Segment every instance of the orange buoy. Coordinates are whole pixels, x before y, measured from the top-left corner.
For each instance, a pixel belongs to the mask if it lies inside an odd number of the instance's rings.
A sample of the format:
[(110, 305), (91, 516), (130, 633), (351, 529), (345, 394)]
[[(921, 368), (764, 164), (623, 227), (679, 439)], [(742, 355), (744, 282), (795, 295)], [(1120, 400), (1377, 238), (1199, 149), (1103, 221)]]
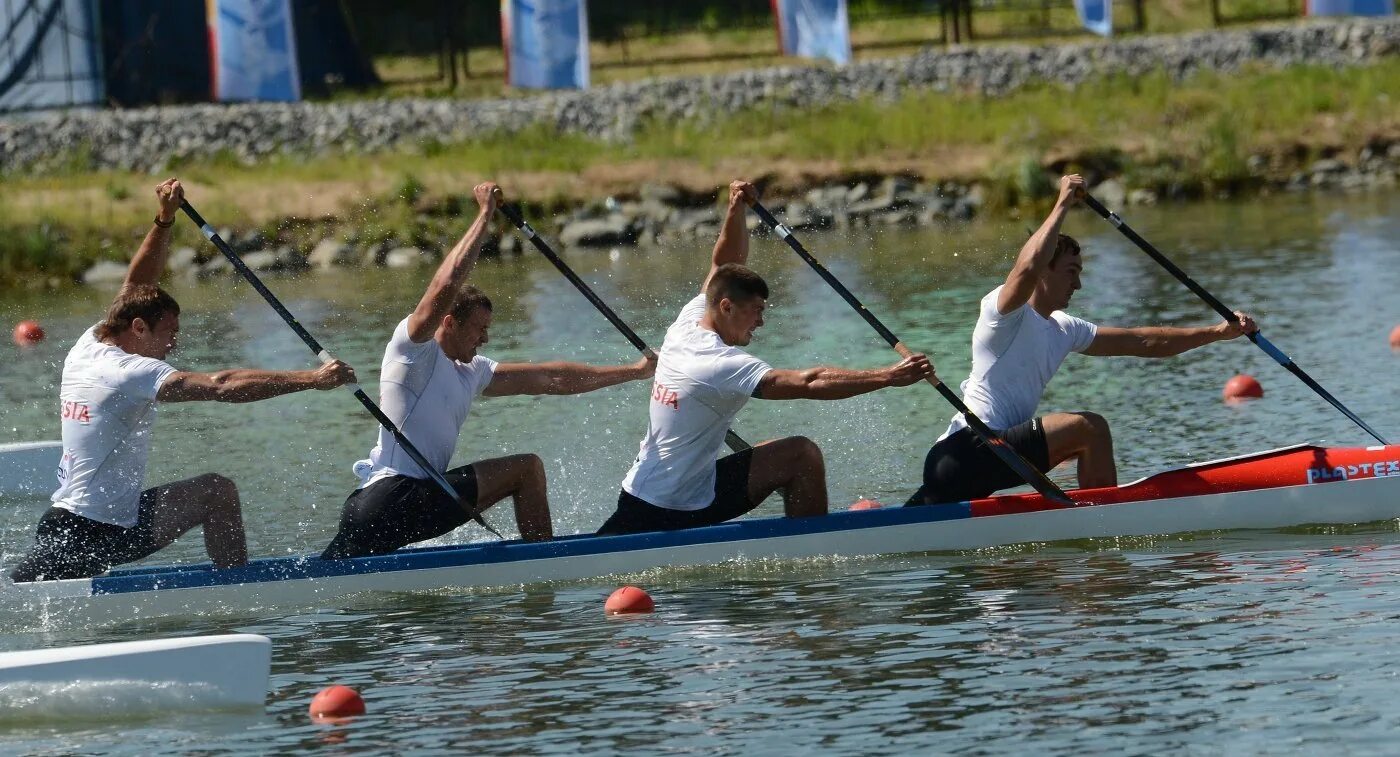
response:
[(355, 689), (342, 685), (332, 685), (321, 690), (313, 699), (309, 708), (309, 714), (314, 718), (331, 718), (352, 716), (365, 714), (366, 710), (363, 699)]
[(1392, 350), (1395, 351), (1400, 352), (1400, 326), (1396, 326), (1391, 332), (1389, 336), (1389, 344)]
[(641, 613), (649, 613), (654, 611), (655, 607), (653, 599), (642, 589), (631, 586), (624, 586), (613, 592), (605, 602), (605, 612), (610, 615)]
[(855, 511), (879, 509), (883, 508), (882, 504), (874, 500), (863, 498), (857, 501), (848, 507), (848, 511)]
[(1228, 401), (1263, 398), (1264, 390), (1261, 384), (1253, 377), (1246, 374), (1239, 374), (1228, 380), (1223, 390), (1223, 397)]
[(30, 346), (36, 344), (44, 339), (45, 333), (41, 326), (35, 321), (31, 320), (25, 320), (17, 324), (13, 332), (13, 339), (15, 343), (20, 346)]

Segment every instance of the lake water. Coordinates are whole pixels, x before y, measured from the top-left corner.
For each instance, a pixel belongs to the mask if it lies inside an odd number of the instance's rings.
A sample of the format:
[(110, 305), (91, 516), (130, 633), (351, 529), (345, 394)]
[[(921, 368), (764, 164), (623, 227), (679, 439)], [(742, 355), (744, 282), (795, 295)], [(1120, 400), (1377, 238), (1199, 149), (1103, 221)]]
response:
[[(881, 558), (754, 562), (630, 575), (658, 599), (653, 616), (606, 619), (601, 604), (618, 580), (358, 598), (343, 607), (308, 607), (266, 616), (224, 614), (94, 628), (46, 626), (41, 617), (0, 617), (0, 650), (239, 631), (273, 638), (273, 678), (266, 712), (188, 716), (0, 718), (0, 753), (168, 753), (665, 751), (718, 753), (1061, 752), (1391, 752), (1400, 713), (1391, 703), (1400, 687), (1387, 662), (1400, 647), (1400, 595), (1390, 577), (1400, 558), (1394, 522), (1343, 528), (1197, 534)], [(1226, 303), (1255, 314), (1268, 337), (1382, 433), (1400, 434), (1395, 361), (1386, 337), (1400, 319), (1400, 193), (1343, 197), (1290, 197), (1133, 210), (1127, 220)], [(1046, 394), (1041, 410), (1097, 410), (1113, 423), (1121, 481), (1176, 465), (1297, 443), (1366, 444), (1367, 436), (1243, 339), (1163, 361), (1070, 357)], [(346, 392), (307, 393), (251, 405), (186, 404), (162, 407), (149, 474), (151, 484), (216, 470), (239, 482), (255, 557), (319, 551), (334, 533), (339, 506), (355, 482), (350, 466), (374, 445), (375, 425)], [(802, 233), (805, 243), (909, 346), (928, 353), (951, 386), (965, 379), (978, 299), (1002, 280), (1031, 221), (996, 220), (950, 229)], [(484, 399), (473, 409), (454, 462), (534, 450), (546, 461), (557, 533), (592, 531), (607, 517), (644, 428), (649, 385), (643, 381), (577, 397)], [(864, 496), (897, 503), (916, 487), (925, 450), (948, 423), (949, 407), (922, 384), (836, 403), (751, 401), (734, 428), (751, 441), (802, 433), (825, 450), (834, 508)], [(534, 255), (480, 264), (475, 279), (496, 302), (489, 356), (499, 359), (631, 362), (636, 352), (541, 258)], [(756, 238), (750, 262), (773, 286), (769, 316), (749, 350), (778, 367), (887, 365), (896, 358), (878, 336), (777, 240)], [(431, 270), (352, 271), (266, 280), (296, 315), (330, 350), (355, 365), (373, 395), (384, 341), (417, 300)], [(36, 317), (50, 335), (37, 349), (0, 348), (0, 442), (58, 438), (57, 384), (66, 349), (103, 312), (112, 292), (77, 288), (56, 294), (0, 293), (0, 325)], [(247, 284), (223, 280), (170, 285), (184, 310), (177, 368), (309, 367), (311, 355)], [(1084, 285), (1070, 312), (1107, 325), (1215, 323), (1214, 314), (1107, 225), (1084, 210), (1066, 225), (1086, 246)], [(698, 286), (708, 263), (708, 239), (661, 250), (571, 253), (568, 262), (652, 344)], [(0, 565), (11, 565), (28, 546), (45, 497), (0, 497)], [(311, 695), (333, 681), (361, 688), (370, 714), (342, 726), (313, 725), (304, 714)], [(1238, 407), (1220, 402), (1222, 384), (1238, 371), (1260, 378), (1267, 398)], [(201, 561), (202, 541), (186, 537), (151, 562)], [(466, 527), (442, 543), (483, 538)], [(513, 536), (507, 508), (492, 523)]]

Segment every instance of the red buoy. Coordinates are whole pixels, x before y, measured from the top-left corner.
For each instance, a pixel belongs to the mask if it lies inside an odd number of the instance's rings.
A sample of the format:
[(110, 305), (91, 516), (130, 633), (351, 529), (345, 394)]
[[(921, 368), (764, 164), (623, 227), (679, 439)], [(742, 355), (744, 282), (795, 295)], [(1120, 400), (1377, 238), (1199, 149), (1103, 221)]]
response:
[(605, 612), (610, 615), (640, 613), (649, 613), (654, 611), (655, 607), (653, 599), (642, 589), (631, 586), (624, 586), (613, 592), (605, 602)]
[(1396, 326), (1390, 333), (1389, 338), (1389, 344), (1392, 350), (1395, 351), (1400, 352), (1400, 326)]
[(1233, 401), (1263, 398), (1264, 390), (1261, 384), (1253, 377), (1246, 374), (1239, 374), (1228, 380), (1224, 388), (1223, 393), (1224, 400)]
[(314, 718), (334, 718), (361, 715), (365, 714), (366, 710), (362, 697), (355, 689), (342, 685), (332, 685), (320, 691), (313, 699), (309, 708), (309, 714)]
[(13, 339), (16, 344), (23, 347), (33, 345), (38, 343), (44, 339), (45, 333), (41, 326), (35, 321), (31, 320), (25, 320), (16, 325), (13, 332)]
[(865, 498), (862, 498), (857, 501), (848, 507), (848, 511), (855, 511), (880, 509), (884, 506), (877, 501)]

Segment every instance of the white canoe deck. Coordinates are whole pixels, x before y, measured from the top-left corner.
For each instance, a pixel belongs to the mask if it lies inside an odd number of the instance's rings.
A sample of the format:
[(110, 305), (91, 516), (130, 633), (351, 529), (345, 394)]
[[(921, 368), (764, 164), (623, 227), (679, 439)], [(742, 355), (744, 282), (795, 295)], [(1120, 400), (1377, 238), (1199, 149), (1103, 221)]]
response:
[(0, 709), (9, 717), (58, 712), (68, 715), (202, 709), (262, 707), (266, 699), (270, 671), (271, 643), (267, 637), (251, 634), (211, 635), (65, 647), (0, 653)]
[(57, 487), (56, 474), (61, 455), (61, 443), (57, 441), (43, 441), (0, 444), (0, 494), (49, 494)]

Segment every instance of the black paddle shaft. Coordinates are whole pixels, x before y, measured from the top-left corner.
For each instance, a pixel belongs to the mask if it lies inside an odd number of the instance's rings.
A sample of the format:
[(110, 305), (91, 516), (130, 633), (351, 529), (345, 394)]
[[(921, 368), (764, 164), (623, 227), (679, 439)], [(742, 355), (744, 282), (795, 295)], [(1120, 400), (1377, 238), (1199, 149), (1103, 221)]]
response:
[[(181, 208), (242, 276), (246, 279), (308, 347), (324, 363), (334, 359), (284, 306), (280, 301), (192, 206), (188, 201), (182, 201)], [(465, 501), (445, 477), (435, 469), (382, 410), (363, 390), (357, 383), (348, 386), (356, 398), (365, 408), (394, 438), (414, 462), (427, 473), (441, 489), (469, 513), (474, 521), (500, 539), (501, 534), (485, 522), (472, 504)]]
[[(550, 246), (525, 220), (517, 207), (503, 204), (498, 206), (499, 211), (530, 240), (539, 252), (545, 256), (556, 268), (592, 305), (637, 349), (648, 357), (654, 357), (655, 353), (636, 332), (631, 329), (558, 255)], [(748, 443), (731, 430), (727, 430), (725, 440), (730, 449), (736, 452), (752, 448)]]
[[(1070, 506), (1075, 504), (1065, 493), (974, 414), (957, 395), (935, 376), (929, 376), (928, 381), (965, 419), (970, 429), (1012, 470), (1047, 499), (1062, 505)], [(904, 358), (913, 353), (831, 273), (824, 265), (808, 252), (791, 231), (777, 220), (761, 203), (755, 201), (750, 205), (762, 221), (780, 237), (873, 328), (880, 334), (883, 339)]]
[[(1110, 211), (1095, 198), (1086, 193), (1082, 197), (1083, 202), (1092, 210), (1110, 223), (1139, 248), (1195, 294), (1227, 321), (1238, 322), (1237, 315), (1142, 237), (1115, 213)], [(1259, 330), (1246, 335), (1252, 342), (1326, 401), (1382, 444), (1389, 445), (1383, 437), (1337, 399), (1297, 365), (1291, 358), (1272, 344)]]

